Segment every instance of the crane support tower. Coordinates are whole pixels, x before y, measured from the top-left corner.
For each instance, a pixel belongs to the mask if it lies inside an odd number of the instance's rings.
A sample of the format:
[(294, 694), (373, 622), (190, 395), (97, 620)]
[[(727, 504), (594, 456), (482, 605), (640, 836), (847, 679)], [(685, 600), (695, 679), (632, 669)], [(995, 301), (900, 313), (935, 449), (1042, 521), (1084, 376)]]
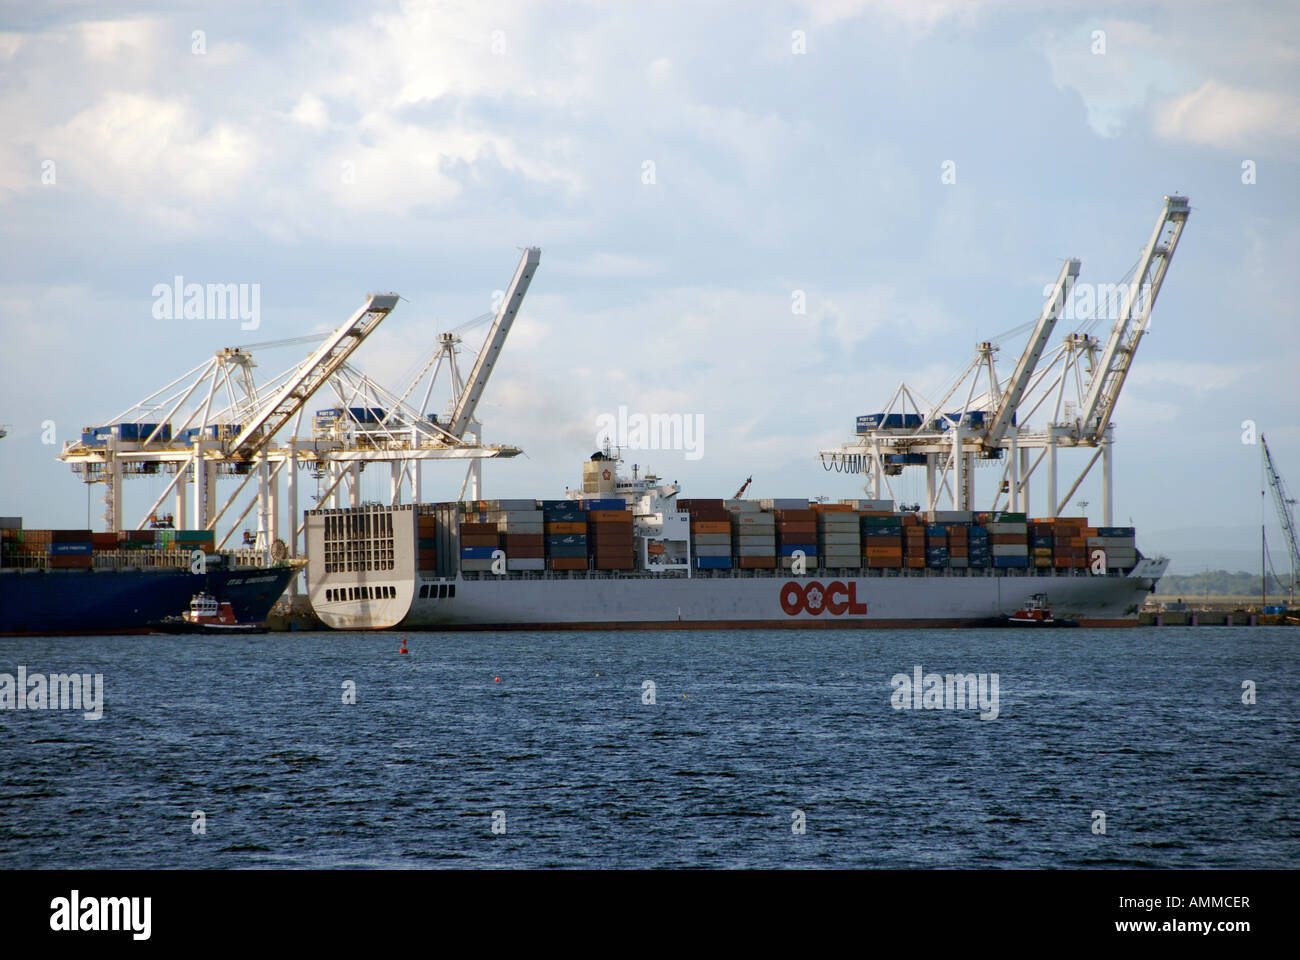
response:
[(1266, 480), (1272, 495), (1274, 505), (1288, 551), (1290, 566), (1290, 594), (1294, 597), (1297, 573), (1300, 569), (1300, 551), (1293, 508), (1297, 501), (1290, 496), (1283, 479), (1276, 469), (1272, 456), (1263, 434), (1260, 434), (1260, 441)]

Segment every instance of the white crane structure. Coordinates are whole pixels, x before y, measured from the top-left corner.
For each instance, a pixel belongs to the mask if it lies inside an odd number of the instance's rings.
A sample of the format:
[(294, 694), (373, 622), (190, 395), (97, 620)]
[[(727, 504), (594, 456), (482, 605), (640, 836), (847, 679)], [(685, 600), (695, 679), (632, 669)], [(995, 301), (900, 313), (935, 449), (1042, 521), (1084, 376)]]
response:
[[(1300, 550), (1293, 507), (1297, 503), (1296, 499), (1290, 496), (1283, 479), (1277, 471), (1270, 451), (1262, 433), (1260, 439), (1266, 480), (1270, 490), (1279, 522), (1281, 526), (1290, 561), (1290, 593), (1293, 601), (1297, 582), (1297, 573), (1300, 569)], [(1261, 576), (1265, 575), (1267, 571), (1261, 571)]]
[[(1154, 229), (1125, 282), (1097, 286), (1095, 295), (1080, 299), (1100, 308), (1049, 350), (1053, 331), (1068, 309), (1081, 261), (1072, 258), (1064, 263), (1037, 320), (977, 345), (973, 360), (935, 403), (904, 383), (896, 389), (881, 413), (859, 416), (856, 439), (819, 453), (825, 469), (866, 475), (869, 497), (895, 496), (889, 479), (909, 467), (925, 467), (927, 513), (931, 517), (944, 501), (956, 510), (975, 510), (974, 469), (1001, 463), (1002, 473), (988, 509), (1030, 513), (1030, 480), (1037, 472), (1046, 481), (1044, 516), (1058, 517), (1099, 459), (1102, 463), (1102, 525), (1113, 525), (1112, 452), (1115, 408), (1190, 211), (1186, 196), (1166, 195)], [(1061, 491), (1059, 453), (1062, 448), (1092, 448), (1095, 452), (1065, 490)], [(1010, 376), (1000, 377), (996, 364), (999, 342), (1028, 331), (1030, 336)], [(1104, 346), (1091, 332), (1102, 319), (1101, 300), (1114, 307), (1114, 323)]]
[[(160, 524), (158, 511), (174, 496), (174, 514), (160, 523), (180, 528), (228, 530), (216, 543), (223, 548), (247, 516), (256, 509), (257, 533), (252, 550), (264, 562), (298, 556), (303, 526), (299, 511), (299, 469), (306, 468), (325, 485), (316, 500), (341, 506), (344, 490), (350, 505), (361, 505), (360, 472), (368, 462), (390, 462), (393, 472), (392, 502), (400, 502), (402, 480), (411, 477), (414, 500), (420, 497), (418, 464), (426, 460), (479, 460), (516, 457), (523, 451), (512, 445), (482, 445), (472, 414), (537, 264), (540, 251), (530, 248), (500, 308), (478, 363), (477, 392), (471, 401), (452, 364), (453, 408), (462, 411), (467, 428), (455, 433), (426, 412), (429, 390), (420, 409), (405, 402), (425, 372), (400, 396), (377, 384), (347, 361), (398, 303), (397, 294), (372, 294), (351, 318), (329, 334), (220, 350), (212, 357), (99, 427), (86, 428), (79, 441), (67, 442), (58, 457), (86, 482), (105, 484), (103, 524), (107, 530), (124, 529), (122, 480), (140, 476), (173, 476), (134, 528)], [(252, 349), (324, 341), (305, 359), (263, 385), (256, 384)], [(330, 394), (338, 406), (314, 411), (310, 437), (300, 432), (311, 399)], [(286, 547), (280, 531), (280, 479), (287, 479), (290, 529)], [(219, 503), (218, 477), (239, 478), (234, 490)], [(256, 477), (256, 493), (240, 511), (239, 498)]]

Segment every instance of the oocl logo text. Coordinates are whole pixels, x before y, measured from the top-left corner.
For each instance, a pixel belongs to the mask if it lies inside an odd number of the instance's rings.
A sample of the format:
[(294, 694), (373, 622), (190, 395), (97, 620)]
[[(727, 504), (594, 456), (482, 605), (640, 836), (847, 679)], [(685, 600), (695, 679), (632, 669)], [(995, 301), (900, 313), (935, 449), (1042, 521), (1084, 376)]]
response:
[(797, 581), (789, 581), (781, 588), (780, 601), (783, 610), (792, 617), (804, 612), (816, 616), (824, 612), (832, 616), (851, 615), (865, 615), (868, 609), (866, 603), (859, 603), (856, 597), (856, 583), (846, 583), (837, 580), (824, 585), (817, 581), (809, 581), (805, 584)]

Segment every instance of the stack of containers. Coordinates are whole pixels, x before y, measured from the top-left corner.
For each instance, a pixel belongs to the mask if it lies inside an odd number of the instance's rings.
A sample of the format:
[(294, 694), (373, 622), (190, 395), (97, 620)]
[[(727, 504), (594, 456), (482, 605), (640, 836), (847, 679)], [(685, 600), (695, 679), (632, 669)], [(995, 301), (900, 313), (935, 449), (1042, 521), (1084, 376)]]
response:
[(903, 531), (902, 518), (896, 515), (868, 511), (863, 514), (860, 521), (860, 527), (863, 539), (864, 566), (871, 569), (899, 568), (903, 566)]
[(949, 557), (949, 565), (953, 568), (967, 568), (969, 564), (969, 524), (961, 522), (947, 523), (947, 538)]
[(155, 539), (154, 530), (126, 530), (116, 532), (117, 540), (116, 549), (140, 551), (152, 549)]
[(773, 513), (763, 510), (757, 501), (729, 501), (727, 505), (732, 524), (732, 541), (734, 564), (741, 569), (774, 569), (777, 564), (776, 521)]
[(1028, 527), (1025, 514), (1021, 513), (1002, 512), (989, 515), (988, 526), (992, 567), (999, 568), (1029, 568), (1028, 537)]
[(795, 561), (794, 555), (796, 551), (802, 552), (805, 558), (805, 567), (809, 570), (818, 568), (817, 515), (812, 509), (774, 509), (777, 532), (777, 544), (783, 569), (792, 569)]
[(853, 506), (846, 504), (815, 504), (812, 509), (816, 518), (820, 564), (823, 569), (861, 568), (863, 559), (862, 551), (860, 517)]
[[(1084, 531), (1087, 526), (1087, 518), (1077, 517), (1059, 517), (1047, 522), (1052, 526), (1054, 541), (1052, 559), (1052, 565), (1057, 568), (1072, 568), (1079, 569), (1085, 567), (1087, 554)], [(1043, 520), (1036, 520), (1036, 524), (1042, 525)]]
[(690, 517), (690, 548), (694, 569), (730, 569), (732, 565), (732, 531), (731, 516), (722, 500), (690, 499), (678, 503), (679, 511), (684, 508)]
[[(459, 523), (459, 543), (460, 569), (464, 572), (490, 572), (492, 568), (492, 555), (500, 546), (500, 536), (497, 522), (488, 520), (484, 514), (477, 514), (481, 519), (470, 520), (466, 518)], [(476, 516), (463, 510), (461, 516)]]
[(949, 550), (946, 525), (936, 523), (925, 525), (925, 566), (933, 568), (949, 567)]
[(544, 528), (544, 511), (538, 509), (535, 500), (502, 500), (495, 503), (497, 509), (489, 512), (489, 520), (496, 520), (501, 545), (506, 555), (506, 571), (539, 571), (545, 569)]
[(1030, 548), (1032, 557), (1032, 563), (1035, 568), (1047, 568), (1052, 567), (1055, 535), (1054, 525), (1035, 519), (1029, 525)]
[(48, 566), (53, 569), (88, 569), (93, 565), (93, 546), (90, 530), (50, 530), (49, 534), (48, 549)]
[(1086, 539), (1086, 550), (1090, 557), (1095, 548), (1105, 550), (1107, 569), (1121, 568), (1129, 569), (1136, 565), (1137, 559), (1135, 540), (1135, 527), (1098, 527), (1095, 536), (1091, 536)]
[(427, 513), (418, 513), (417, 518), (417, 527), (416, 531), (417, 543), (417, 569), (423, 571), (436, 571), (438, 567), (437, 560), (437, 519), (435, 515)]
[(541, 502), (544, 524), (546, 565), (548, 569), (567, 571), (587, 570), (588, 566), (587, 525), (587, 513), (578, 502), (568, 500)]
[(215, 538), (214, 531), (208, 530), (173, 530), (172, 546), (177, 549), (191, 550), (198, 549), (206, 553), (212, 553), (215, 549)]
[(989, 534), (987, 526), (976, 524), (972, 524), (968, 529), (968, 567), (973, 568), (989, 568), (991, 558)]
[(16, 558), (21, 551), (22, 537), (22, 529), (21, 518), (15, 517), (0, 517), (0, 567), (19, 566)]
[[(588, 509), (588, 542), (595, 570), (630, 570), (634, 568), (634, 538), (633, 515), (626, 507), (626, 503), (620, 499), (594, 502), (610, 505), (603, 509)], [(594, 501), (586, 501), (588, 507)]]
[(903, 514), (904, 562), (907, 567), (913, 569), (926, 567), (926, 529), (918, 515), (914, 513)]

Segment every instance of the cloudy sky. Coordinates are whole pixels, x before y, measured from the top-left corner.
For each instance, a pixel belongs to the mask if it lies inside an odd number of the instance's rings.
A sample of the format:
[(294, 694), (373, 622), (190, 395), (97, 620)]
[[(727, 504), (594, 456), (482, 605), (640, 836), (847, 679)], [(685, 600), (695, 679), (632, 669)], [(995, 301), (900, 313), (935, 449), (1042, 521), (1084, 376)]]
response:
[[(225, 346), (299, 336), (339, 325), (372, 290), (397, 290), (405, 300), (355, 357), (356, 365), (394, 388), (440, 332), (486, 311), (528, 244), (542, 247), (542, 263), (480, 411), (488, 440), (521, 445), (528, 457), (485, 466), (485, 496), (554, 496), (578, 480), (602, 412), (678, 413), (703, 417), (703, 457), (665, 450), (628, 453), (697, 496), (728, 496), (752, 473), (751, 496), (860, 496), (855, 478), (823, 472), (815, 453), (849, 436), (857, 414), (879, 410), (900, 381), (937, 396), (971, 359), (973, 344), (1034, 318), (1064, 256), (1083, 259), (1082, 281), (1114, 283), (1132, 266), (1167, 193), (1186, 193), (1194, 208), (1117, 412), (1116, 523), (1136, 522), (1143, 548), (1172, 550), (1179, 570), (1230, 557), (1254, 567), (1261, 514), (1259, 448), (1241, 443), (1245, 419), (1264, 432), (1293, 488), (1300, 488), (1299, 353), (1293, 277), (1300, 254), (1300, 13), (1290, 3), (1094, 3), (1024, 0), (822, 0), (728, 3), (503, 2), (350, 4), (0, 4), (0, 221), (5, 253), (0, 269), (1, 515), (24, 515), (28, 526), (83, 526), (88, 496), (45, 440), (63, 441), (128, 407)], [(153, 287), (180, 275), (188, 282), (259, 284), (260, 328), (245, 332), (237, 320), (156, 318)], [(454, 497), (462, 470), (426, 467), (426, 496)], [(134, 521), (162, 487), (152, 477), (127, 484)], [(303, 346), (259, 353), (266, 378), (306, 354)], [(387, 471), (375, 467), (364, 479), (367, 498), (387, 498)], [(906, 500), (924, 496), (920, 475), (895, 486)], [(1009, 373), (1022, 342), (1010, 340), (999, 361)], [(1076, 497), (1100, 505), (1099, 486), (1089, 480)]]

